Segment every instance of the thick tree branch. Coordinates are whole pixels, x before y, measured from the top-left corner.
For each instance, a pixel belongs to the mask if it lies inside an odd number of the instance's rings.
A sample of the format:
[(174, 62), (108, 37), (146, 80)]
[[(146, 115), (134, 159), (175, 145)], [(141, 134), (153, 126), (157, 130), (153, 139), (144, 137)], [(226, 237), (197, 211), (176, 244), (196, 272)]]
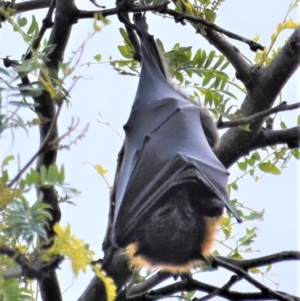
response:
[(242, 81), (246, 88), (247, 88), (250, 81), (252, 77), (251, 73), (252, 67), (246, 60), (242, 55), (239, 50), (239, 49), (234, 46), (225, 39), (215, 30), (208, 27), (205, 29), (206, 35), (202, 35), (206, 40), (220, 51), (230, 62), (236, 71), (236, 78)]
[[(248, 85), (248, 93), (241, 107), (241, 113), (246, 117), (271, 108), (282, 88), (298, 67), (300, 63), (300, 26), (294, 32), (290, 38), (270, 64), (270, 65), (254, 73), (252, 78)], [(250, 129), (252, 131), (244, 131), (238, 128), (229, 129), (222, 137), (220, 147), (215, 152), (225, 167), (229, 167), (241, 157), (248, 154), (250, 150), (258, 148), (261, 144), (257, 138), (261, 131), (264, 119), (261, 119), (251, 124)], [(235, 145), (234, 149), (231, 145)]]
[(30, 1), (26, 1), (18, 3), (16, 3), (14, 7), (15, 13), (22, 13), (33, 10), (46, 8), (50, 6), (51, 2), (51, 0), (34, 0)]
[[(5, 1), (0, 0), (0, 9), (2, 9), (6, 11), (9, 9), (9, 16), (14, 15), (33, 10), (39, 9), (46, 8), (50, 6), (51, 0), (36, 0), (28, 1), (17, 3)], [(7, 19), (4, 15), (0, 14), (0, 24)]]
[(255, 146), (256, 147), (252, 149), (256, 149), (268, 146), (282, 144), (287, 144), (289, 148), (299, 148), (300, 146), (300, 126), (296, 126), (288, 129), (281, 130), (277, 130), (263, 129), (259, 134), (256, 141)]

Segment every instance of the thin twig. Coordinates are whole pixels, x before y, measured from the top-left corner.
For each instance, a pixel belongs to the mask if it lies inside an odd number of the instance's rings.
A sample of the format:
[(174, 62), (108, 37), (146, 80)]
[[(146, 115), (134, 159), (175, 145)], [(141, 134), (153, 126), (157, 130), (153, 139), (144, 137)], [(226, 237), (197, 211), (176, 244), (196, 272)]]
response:
[(247, 117), (236, 120), (230, 121), (223, 121), (221, 116), (220, 118), (217, 122), (217, 128), (219, 129), (235, 127), (249, 124), (254, 122), (265, 117), (278, 112), (297, 109), (298, 108), (300, 108), (300, 102), (293, 104), (289, 105), (285, 102), (282, 102), (282, 103), (275, 107), (259, 112)]

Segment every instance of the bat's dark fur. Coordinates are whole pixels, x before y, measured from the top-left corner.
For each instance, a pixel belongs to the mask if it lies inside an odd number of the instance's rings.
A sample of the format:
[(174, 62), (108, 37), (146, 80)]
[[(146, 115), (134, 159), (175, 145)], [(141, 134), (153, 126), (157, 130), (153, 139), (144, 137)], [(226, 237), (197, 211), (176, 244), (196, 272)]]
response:
[(217, 224), (225, 205), (240, 222), (239, 217), (230, 203), (227, 194), (227, 181), (228, 173), (214, 155), (212, 148), (216, 146), (218, 139), (217, 131), (209, 114), (201, 108), (192, 104), (170, 85), (153, 37), (148, 34), (148, 28), (144, 15), (134, 14), (134, 24), (130, 24), (140, 38), (142, 54), (142, 69), (137, 93), (128, 122), (124, 127), (126, 134), (124, 154), (116, 181), (116, 203), (114, 223), (111, 238), (114, 245), (121, 248), (125, 248), (133, 266), (159, 266), (172, 271), (184, 271), (197, 265), (208, 257), (213, 242)]

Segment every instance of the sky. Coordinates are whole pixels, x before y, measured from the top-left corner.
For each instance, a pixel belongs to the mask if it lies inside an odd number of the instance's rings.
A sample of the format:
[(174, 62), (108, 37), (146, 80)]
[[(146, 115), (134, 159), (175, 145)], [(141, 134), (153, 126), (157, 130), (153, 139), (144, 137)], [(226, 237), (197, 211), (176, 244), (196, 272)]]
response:
[[(64, 164), (66, 171), (66, 182), (79, 190), (81, 194), (72, 200), (77, 206), (62, 204), (62, 225), (71, 224), (72, 230), (78, 237), (84, 239), (96, 253), (95, 258), (102, 257), (101, 246), (105, 233), (108, 213), (109, 189), (105, 182), (87, 162), (98, 164), (108, 170), (107, 179), (109, 185), (113, 184), (117, 155), (123, 142), (119, 136), (124, 137), (122, 126), (126, 123), (135, 94), (138, 82), (138, 77), (120, 75), (107, 64), (111, 55), (113, 59), (120, 59), (121, 55), (117, 49), (117, 45), (123, 45), (123, 39), (119, 33), (120, 24), (116, 17), (109, 17), (111, 23), (100, 32), (89, 38), (93, 31), (93, 20), (81, 20), (74, 26), (65, 56), (65, 61), (72, 57), (74, 52), (88, 39), (74, 74), (80, 78), (71, 92), (71, 105), (63, 108), (59, 121), (60, 135), (64, 134), (74, 118), (80, 122), (77, 130), (63, 141), (63, 145), (75, 139), (89, 123), (89, 129), (84, 138), (73, 145), (70, 150), (61, 150), (58, 155), (58, 165)], [(299, 216), (299, 163), (293, 157), (280, 176), (265, 175), (258, 183), (248, 176), (239, 181), (239, 190), (234, 196), (246, 206), (259, 211), (266, 208), (264, 221), (245, 223), (236, 227), (236, 235), (243, 235), (246, 228), (259, 227), (259, 235), (253, 246), (255, 252), (244, 254), (245, 258), (252, 258), (286, 250), (299, 250), (299, 225), (297, 221)], [(284, 19), (291, 0), (276, 1), (276, 6), (273, 0), (226, 0), (219, 9), (216, 23), (220, 26), (250, 39), (260, 33), (260, 44), (269, 46), (271, 34), (275, 31), (277, 23)], [(176, 24), (170, 19), (148, 14), (149, 32), (163, 41), (166, 52), (179, 42), (181, 46), (193, 46), (194, 51), (201, 47), (207, 50), (213, 49), (191, 26)], [(27, 133), (18, 129), (13, 138), (8, 131), (1, 142), (0, 161), (9, 154), (20, 155), (20, 166), (24, 166), (38, 147), (39, 141), (37, 128), (31, 128)], [(263, 282), (271, 288), (299, 295), (300, 265), (293, 262), (277, 264), (265, 278), (258, 274), (256, 279)], [(76, 280), (72, 275), (70, 263), (66, 261), (61, 266), (59, 273), (64, 300), (77, 300), (92, 277), (92, 272), (80, 275)], [(0, 57), (11, 55), (11, 59), (19, 59), (26, 49), (26, 45), (16, 33), (9, 32), (9, 25), (5, 23), (0, 31)], [(299, 71), (288, 82), (283, 92), (283, 99), (291, 104), (299, 101), (299, 90), (296, 85), (299, 80)], [(215, 273), (200, 273), (196, 275), (200, 281), (221, 284), (224, 279), (229, 279), (228, 273), (219, 272)], [(288, 126), (295, 126), (299, 112), (290, 112), (280, 114)], [(255, 55), (248, 50), (248, 46), (236, 41), (231, 42), (251, 60)], [(96, 9), (88, 0), (76, 0), (79, 9), (92, 10)], [(229, 184), (242, 174), (237, 168), (231, 167)], [(241, 282), (234, 289), (248, 292), (253, 288)], [(94, 56), (99, 53), (103, 56), (100, 64), (87, 65), (88, 62), (95, 63)], [(102, 117), (120, 134), (118, 135), (108, 126), (98, 122)], [(215, 246), (223, 256), (227, 251), (216, 242)], [(106, 5), (108, 9), (113, 5), (111, 1), (101, 1), (100, 5)], [(293, 31), (288, 31), (276, 46), (281, 46), (284, 39)], [(41, 21), (44, 17), (46, 11), (42, 9), (38, 15)], [(35, 116), (22, 111), (24, 118), (32, 118)], [(25, 15), (30, 19), (32, 12)], [(292, 16), (297, 20), (296, 11)], [(240, 94), (239, 105), (243, 98)]]

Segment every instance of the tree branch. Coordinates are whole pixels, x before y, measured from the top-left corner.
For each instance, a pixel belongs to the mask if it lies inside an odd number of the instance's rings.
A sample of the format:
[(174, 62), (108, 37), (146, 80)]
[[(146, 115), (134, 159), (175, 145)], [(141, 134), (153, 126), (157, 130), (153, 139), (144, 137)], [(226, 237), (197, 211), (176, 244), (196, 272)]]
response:
[(249, 269), (268, 265), (281, 262), (295, 260), (300, 260), (300, 251), (285, 251), (277, 253), (266, 256), (245, 260), (238, 260), (221, 256), (217, 256), (214, 258), (220, 259), (223, 261), (228, 263), (238, 268), (242, 269), (246, 271)]
[[(0, 254), (6, 255), (7, 256), (11, 258), (18, 264), (21, 269), (20, 271), (20, 275), (16, 275), (19, 277), (23, 276), (30, 279), (40, 279), (44, 273), (54, 269), (56, 269), (63, 259), (64, 258), (59, 256), (54, 257), (51, 261), (47, 262), (41, 262), (37, 260), (30, 260), (23, 254), (18, 251), (11, 248), (5, 246), (1, 246), (0, 249)], [(7, 278), (12, 276), (9, 273), (4, 275), (6, 279)]]
[(139, 283), (132, 287), (128, 292), (128, 296), (131, 296), (143, 293), (144, 292), (148, 291), (152, 288), (161, 283), (169, 278), (173, 276), (172, 273), (166, 271), (160, 270), (155, 274), (144, 282)]
[(204, 38), (224, 55), (236, 70), (236, 78), (242, 81), (246, 88), (247, 88), (250, 81), (252, 77), (251, 71), (252, 67), (246, 60), (242, 55), (239, 50), (239, 49), (234, 46), (225, 39), (215, 30), (208, 27), (205, 29), (206, 35), (203, 35)]
[[(169, 1), (167, 1), (161, 4), (135, 6), (126, 8), (123, 12), (138, 12), (155, 11), (161, 14), (167, 14), (173, 17), (176, 22), (181, 22), (181, 24), (185, 25), (184, 20), (186, 20), (194, 23), (203, 25), (227, 36), (233, 39), (238, 40), (249, 45), (250, 49), (256, 51), (259, 49), (263, 51), (264, 47), (258, 43), (248, 39), (226, 30), (218, 26), (217, 25), (206, 20), (198, 17), (191, 16), (187, 14), (177, 12), (174, 10), (167, 8)], [(95, 11), (86, 11), (80, 10), (78, 15), (78, 19), (94, 18), (96, 14), (99, 16), (101, 15), (105, 17), (117, 14), (119, 10), (117, 7), (112, 9), (107, 9)]]
[(14, 9), (16, 14), (21, 13), (22, 13), (33, 10), (46, 8), (50, 6), (51, 2), (51, 0), (34, 0), (30, 1), (26, 1), (18, 3), (15, 4), (13, 8)]
[(255, 148), (252, 148), (252, 150), (264, 147), (281, 144), (287, 144), (289, 148), (293, 149), (294, 148), (299, 148), (300, 146), (300, 126), (296, 126), (288, 129), (281, 130), (277, 130), (263, 129), (259, 134), (257, 137), (257, 140), (255, 144)]
[(246, 293), (242, 293), (235, 291), (222, 290), (222, 289), (211, 285), (200, 282), (191, 278), (186, 278), (186, 279), (170, 285), (164, 287), (150, 292), (128, 297), (127, 297), (126, 301), (135, 301), (160, 300), (161, 298), (169, 296), (184, 291), (200, 291), (210, 293), (219, 290), (219, 296), (225, 298), (229, 300), (270, 300), (270, 297), (265, 295), (261, 293), (252, 293), (248, 292)]
[(235, 273), (250, 283), (261, 291), (263, 295), (265, 295), (268, 297), (273, 297), (277, 300), (287, 301), (291, 301), (289, 297), (285, 296), (270, 289), (264, 285), (254, 279), (250, 276), (249, 276), (247, 272), (228, 263), (217, 258), (214, 258), (214, 261), (220, 266)]
[(292, 110), (299, 108), (300, 108), (300, 102), (298, 103), (293, 104), (289, 105), (285, 102), (282, 102), (282, 103), (275, 107), (259, 112), (247, 117), (236, 120), (228, 121), (223, 121), (222, 119), (222, 115), (220, 118), (217, 122), (217, 128), (219, 129), (228, 128), (245, 125), (250, 124), (258, 120), (268, 116), (275, 113), (283, 111)]
[(159, 13), (166, 14), (167, 14), (174, 17), (175, 21), (181, 22), (184, 20), (190, 21), (192, 23), (200, 24), (206, 26), (206, 27), (214, 30), (225, 35), (230, 38), (233, 39), (240, 41), (249, 45), (250, 49), (250, 50), (255, 51), (260, 50), (264, 50), (264, 47), (258, 43), (231, 32), (220, 27), (215, 24), (208, 21), (204, 19), (188, 15), (189, 14), (179, 13), (166, 7), (159, 11)]

